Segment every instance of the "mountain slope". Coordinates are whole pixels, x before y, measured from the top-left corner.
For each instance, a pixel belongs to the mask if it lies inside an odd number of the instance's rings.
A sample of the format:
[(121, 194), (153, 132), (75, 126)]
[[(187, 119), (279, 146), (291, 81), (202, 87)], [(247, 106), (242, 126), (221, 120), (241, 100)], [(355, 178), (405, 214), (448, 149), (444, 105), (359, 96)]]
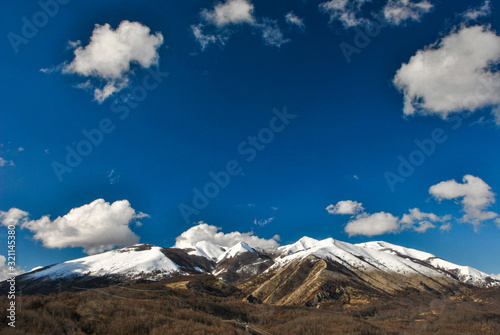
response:
[[(210, 274), (226, 282), (236, 284), (246, 293), (248, 298), (281, 305), (318, 305), (332, 303), (353, 303), (365, 301), (377, 296), (395, 295), (406, 290), (430, 291), (439, 294), (452, 294), (466, 285), (481, 287), (500, 286), (500, 281), (476, 269), (451, 263), (426, 252), (394, 245), (386, 242), (373, 242), (352, 244), (328, 238), (323, 240), (304, 237), (297, 242), (276, 248), (258, 248), (241, 241), (230, 247), (219, 246), (210, 241), (200, 241), (194, 244), (188, 243), (180, 248), (163, 248), (147, 244), (140, 244), (37, 269), (17, 277), (18, 286), (28, 293), (53, 292), (56, 286), (66, 290), (144, 281), (154, 281), (181, 275)], [(0, 290), (5, 290), (5, 282), (0, 285)]]

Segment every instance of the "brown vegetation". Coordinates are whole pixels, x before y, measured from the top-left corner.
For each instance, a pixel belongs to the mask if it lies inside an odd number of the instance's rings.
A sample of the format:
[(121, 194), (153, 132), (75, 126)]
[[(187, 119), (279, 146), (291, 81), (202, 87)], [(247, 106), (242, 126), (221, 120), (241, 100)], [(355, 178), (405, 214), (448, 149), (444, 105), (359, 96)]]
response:
[[(300, 335), (334, 334), (500, 334), (500, 288), (488, 289), (471, 289), (463, 295), (451, 297), (442, 296), (429, 292), (407, 291), (393, 297), (382, 298), (365, 303), (353, 304), (342, 304), (335, 301), (324, 301), (316, 308), (301, 306), (275, 306), (258, 303), (251, 303), (245, 300), (246, 294), (239, 289), (209, 276), (177, 277), (156, 283), (130, 285), (125, 287), (116, 286), (79, 292), (68, 292), (46, 296), (23, 296), (21, 310), (17, 311), (16, 329), (9, 328), (4, 320), (0, 327), (0, 334), (206, 334), (245, 334), (235, 323), (224, 321), (231, 320), (246, 322), (272, 334)], [(7, 297), (1, 297), (0, 319), (6, 320)]]

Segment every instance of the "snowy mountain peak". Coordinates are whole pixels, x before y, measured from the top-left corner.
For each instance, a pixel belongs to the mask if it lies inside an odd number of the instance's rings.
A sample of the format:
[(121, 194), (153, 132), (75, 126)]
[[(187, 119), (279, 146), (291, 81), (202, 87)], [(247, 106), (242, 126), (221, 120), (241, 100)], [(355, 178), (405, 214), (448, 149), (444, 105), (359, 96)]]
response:
[(90, 281), (114, 283), (118, 281), (157, 280), (179, 275), (186, 275), (203, 273), (212, 275), (230, 282), (241, 282), (257, 276), (273, 276), (282, 273), (297, 273), (293, 267), (298, 266), (302, 269), (308, 268), (309, 264), (318, 264), (317, 271), (328, 271), (326, 276), (314, 276), (315, 280), (326, 280), (332, 276), (340, 276), (347, 282), (357, 282), (360, 278), (364, 281), (358, 285), (368, 285), (377, 290), (392, 292), (408, 287), (418, 287), (425, 289), (426, 285), (432, 285), (435, 290), (449, 289), (448, 283), (452, 285), (463, 283), (479, 287), (500, 286), (500, 279), (470, 267), (457, 265), (437, 257), (429, 253), (380, 241), (353, 244), (329, 238), (318, 240), (306, 236), (294, 243), (273, 249), (253, 248), (242, 240), (229, 247), (223, 247), (211, 241), (200, 241), (178, 245), (174, 248), (163, 248), (148, 244), (139, 244), (36, 269), (20, 276), (20, 283), (31, 286), (34, 293), (40, 285), (52, 288), (54, 282), (64, 280), (74, 286), (91, 285)]
[(435, 258), (436, 256), (432, 254), (414, 249), (404, 247), (381, 241), (372, 241), (374, 242), (361, 243), (355, 245), (361, 247), (375, 250), (389, 252), (401, 256), (405, 256), (421, 260), (427, 260), (431, 258)]
[(213, 261), (216, 261), (227, 249), (216, 244), (211, 241), (198, 241), (198, 242), (187, 244), (176, 244), (176, 248), (184, 249), (188, 254), (192, 255), (201, 256)]
[(112, 275), (125, 275), (130, 278), (138, 276), (145, 273), (155, 273), (158, 278), (164, 275), (169, 275), (179, 270), (179, 266), (165, 256), (160, 247), (147, 244), (138, 244), (129, 247), (118, 249), (57, 264), (46, 267), (29, 272), (26, 276), (33, 279), (43, 277), (54, 279), (65, 277), (79, 277), (83, 276), (96, 277), (100, 277)]
[(246, 243), (242, 241), (243, 242), (240, 242), (228, 249), (222, 254), (218, 257), (217, 262), (219, 262), (224, 259), (228, 258), (232, 258), (239, 254), (246, 252), (255, 252), (255, 250)]
[(300, 251), (306, 250), (312, 247), (317, 243), (320, 241), (306, 236), (304, 236), (296, 242), (292, 244), (283, 246), (278, 248), (278, 249), (282, 255), (287, 256), (285, 255), (293, 254)]

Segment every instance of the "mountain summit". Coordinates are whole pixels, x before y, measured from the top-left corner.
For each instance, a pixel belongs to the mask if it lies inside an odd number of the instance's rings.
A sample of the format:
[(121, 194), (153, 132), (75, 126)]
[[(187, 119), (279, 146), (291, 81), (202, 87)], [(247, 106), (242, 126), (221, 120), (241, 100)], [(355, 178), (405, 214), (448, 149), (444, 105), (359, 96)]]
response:
[[(466, 286), (483, 287), (500, 286), (500, 280), (473, 268), (454, 264), (429, 253), (380, 241), (356, 244), (347, 243), (330, 238), (319, 240), (304, 236), (295, 243), (278, 247), (253, 247), (241, 240), (230, 247), (218, 245), (211, 241), (203, 241), (174, 248), (164, 248), (147, 244), (139, 244), (57, 264), (35, 269), (17, 277), (19, 287), (26, 293), (52, 292), (56, 286), (68, 290), (145, 281), (155, 281), (182, 275), (211, 275), (237, 286), (253, 299), (279, 305), (292, 305), (303, 304), (316, 305), (331, 302), (350, 302), (369, 299), (375, 295), (389, 295), (408, 290), (430, 291), (449, 295)], [(7, 287), (3, 282), (2, 289)]]

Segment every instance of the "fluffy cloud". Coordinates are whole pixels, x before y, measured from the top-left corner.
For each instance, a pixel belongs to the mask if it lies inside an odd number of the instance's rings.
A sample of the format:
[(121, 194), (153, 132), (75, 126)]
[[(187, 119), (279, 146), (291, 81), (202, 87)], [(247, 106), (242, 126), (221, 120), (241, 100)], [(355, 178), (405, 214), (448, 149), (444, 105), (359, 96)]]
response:
[(12, 208), (7, 211), (8, 212), (0, 211), (0, 221), (2, 225), (6, 226), (13, 225), (17, 225), (21, 222), (22, 222), (26, 221), (28, 214), (28, 213), (19, 209), (15, 208)]
[(418, 2), (414, 2), (410, 0), (389, 0), (384, 7), (382, 11), (384, 17), (387, 22), (393, 25), (399, 25), (404, 22), (408, 20), (419, 21), (422, 16), (431, 11), (433, 5), (429, 1), (425, 0)]
[(327, 210), (329, 214), (354, 215), (365, 211), (362, 205), (363, 204), (356, 201), (346, 200), (342, 200), (344, 201), (340, 201), (335, 205), (331, 204), (325, 209)]
[(1, 157), (0, 158), (0, 167), (9, 166), (13, 166), (15, 165), (13, 161), (8, 161)]
[(389, 213), (383, 212), (372, 214), (366, 213), (361, 203), (349, 200), (340, 201), (335, 205), (329, 205), (326, 209), (330, 214), (347, 215), (351, 215), (351, 219), (345, 227), (344, 231), (351, 236), (358, 235), (371, 236), (383, 234), (400, 232), (406, 230), (413, 230), (420, 233), (425, 233), (428, 229), (436, 227), (434, 223), (443, 223), (440, 228), (447, 231), (451, 226), (443, 224), (451, 219), (450, 215), (440, 217), (432, 213), (425, 213), (416, 208), (410, 210), (409, 214), (405, 214), (401, 220), (397, 217)]
[(337, 20), (341, 22), (345, 28), (355, 27), (361, 25), (369, 24), (370, 20), (361, 16), (361, 9), (364, 4), (370, 0), (332, 0), (327, 2), (322, 3), (319, 5), (320, 11), (325, 13), (329, 15), (331, 22)]
[[(410, 230), (423, 233), (429, 229), (436, 228), (438, 223), (440, 231), (450, 231), (452, 215), (438, 216), (433, 213), (426, 213), (417, 208), (410, 209), (408, 214), (404, 214), (401, 219), (389, 213), (383, 212), (372, 214), (366, 213), (361, 203), (349, 200), (340, 201), (335, 205), (330, 205), (325, 209), (331, 214), (344, 214), (351, 215), (351, 219), (344, 228), (345, 232), (351, 236), (358, 235), (371, 236), (389, 233), (395, 233)], [(456, 199), (461, 203), (464, 214), (460, 221), (472, 223), (477, 228), (483, 221), (493, 220), (500, 229), (500, 217), (497, 213), (487, 210), (495, 201), (495, 194), (491, 191), (491, 187), (478, 177), (467, 175), (462, 178), (464, 183), (459, 183), (454, 180), (444, 181), (430, 187), (429, 193), (439, 200), (446, 199), (451, 200)]]
[(474, 8), (469, 9), (461, 15), (467, 20), (476, 20), (482, 17), (489, 16), (491, 13), (491, 2), (490, 0), (486, 0), (480, 7)]
[(248, 0), (228, 0), (224, 3), (220, 3), (215, 6), (213, 10), (209, 11), (205, 9), (201, 12), (206, 21), (216, 25), (216, 26), (221, 27), (231, 24), (250, 23), (256, 22), (253, 15), (254, 7)]
[(81, 76), (94, 78), (105, 83), (103, 88), (95, 88), (94, 97), (100, 103), (113, 94), (127, 87), (129, 83), (129, 77), (132, 73), (131, 66), (136, 65), (146, 69), (153, 65), (157, 65), (159, 60), (158, 49), (163, 43), (163, 37), (161, 33), (151, 34), (150, 28), (139, 23), (124, 20), (115, 31), (108, 24), (96, 25), (94, 29), (88, 45), (75, 47), (73, 61), (63, 67), (62, 73), (77, 74)]
[[(13, 271), (10, 271), (9, 266), (8, 266), (6, 257), (2, 255), (0, 255), (0, 282), (10, 278), (9, 273), (13, 273)], [(16, 266), (14, 273), (17, 275), (24, 273), (26, 271), (24, 271)]]
[(9, 278), (8, 274), (9, 272), (8, 267), (6, 264), (6, 257), (1, 255), (0, 256), (0, 282), (5, 280)]
[(398, 231), (400, 228), (399, 221), (398, 217), (393, 216), (392, 214), (383, 212), (373, 214), (364, 216), (358, 216), (354, 219), (348, 222), (345, 228), (345, 232), (348, 233), (350, 237), (356, 235), (373, 236)]
[(284, 36), (276, 21), (268, 18), (258, 18), (254, 16), (254, 5), (248, 0), (226, 0), (225, 2), (216, 4), (212, 10), (205, 9), (201, 11), (201, 17), (203, 22), (191, 26), (192, 33), (196, 40), (200, 45), (202, 51), (212, 44), (224, 45), (235, 31), (234, 26), (244, 24), (258, 31), (267, 45), (279, 47), (283, 44), (289, 41)]
[(302, 18), (300, 18), (292, 12), (288, 12), (285, 16), (285, 19), (288, 24), (292, 26), (295, 26), (303, 30), (305, 29), (305, 25)]
[(500, 36), (486, 27), (480, 26), (464, 27), (446, 36), (440, 41), (419, 51), (411, 58), (407, 64), (403, 64), (394, 77), (394, 84), (404, 95), (404, 114), (408, 115), (419, 114), (433, 114), (445, 118), (451, 113), (469, 110), (473, 111), (488, 106), (499, 109), (500, 103), (500, 72), (493, 70), (494, 66), (500, 62)]
[[(421, 233), (425, 232), (430, 228), (435, 228), (434, 223), (443, 223), (451, 219), (450, 215), (440, 217), (435, 214), (431, 213), (426, 213), (422, 212), (417, 208), (409, 210), (409, 214), (404, 214), (402, 219), (400, 221), (402, 225), (401, 229), (412, 229), (416, 231)], [(446, 230), (448, 228), (443, 228), (441, 225), (442, 230)], [(443, 225), (446, 226), (446, 224)]]
[(498, 214), (490, 211), (486, 211), (495, 201), (495, 194), (491, 191), (491, 187), (480, 178), (470, 175), (463, 176), (463, 183), (459, 183), (454, 180), (444, 181), (430, 187), (429, 193), (439, 200), (446, 199), (450, 200), (455, 199), (459, 199), (465, 213), (462, 219), (465, 222), (471, 223), (477, 227), (481, 223), (487, 220), (498, 219)]
[(99, 253), (117, 246), (124, 246), (138, 243), (139, 237), (133, 233), (129, 227), (130, 223), (138, 219), (149, 217), (147, 214), (135, 211), (127, 200), (117, 201), (111, 204), (102, 199), (98, 199), (88, 204), (84, 205), (80, 207), (71, 209), (67, 214), (52, 221), (47, 215), (37, 220), (27, 221), (20, 226), (28, 229), (34, 233), (34, 239), (42, 241), (43, 245), (48, 248), (82, 247), (87, 254), (92, 254)]
[(221, 228), (201, 222), (201, 223), (189, 229), (176, 238), (175, 248), (185, 248), (194, 245), (198, 242), (203, 241), (212, 242), (217, 245), (225, 247), (231, 247), (240, 242), (245, 242), (252, 247), (277, 247), (278, 245), (279, 236), (277, 235), (270, 239), (260, 238), (252, 234), (253, 232), (244, 233), (236, 232), (227, 233), (219, 232)]

